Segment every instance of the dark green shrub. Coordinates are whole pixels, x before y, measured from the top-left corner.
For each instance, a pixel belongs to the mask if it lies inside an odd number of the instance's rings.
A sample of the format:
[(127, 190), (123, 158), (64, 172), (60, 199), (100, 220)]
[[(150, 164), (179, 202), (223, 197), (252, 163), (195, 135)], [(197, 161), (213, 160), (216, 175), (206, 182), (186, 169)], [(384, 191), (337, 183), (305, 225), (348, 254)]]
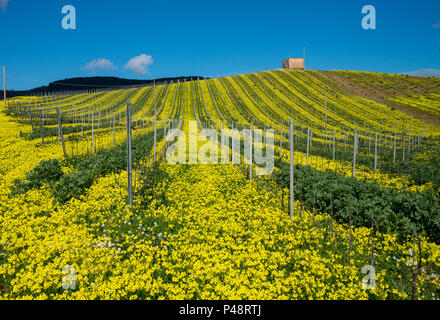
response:
[[(415, 193), (408, 191), (400, 191), (395, 189), (383, 187), (376, 183), (339, 176), (332, 172), (322, 172), (307, 166), (295, 165), (294, 198), (303, 202), (305, 207), (310, 210), (314, 208), (316, 212), (325, 213), (331, 213), (331, 203), (333, 203), (333, 217), (337, 220), (345, 223), (349, 222), (349, 211), (351, 205), (353, 225), (371, 227), (371, 218), (374, 217), (381, 231), (386, 232), (397, 230), (406, 233), (412, 233), (415, 226), (418, 233), (426, 233), (434, 241), (440, 244), (440, 198), (430, 192)], [(276, 160), (276, 166), (281, 170), (273, 172), (275, 179), (279, 185), (285, 188), (289, 188), (290, 168), (287, 162)]]
[(44, 183), (51, 185), (55, 183), (62, 177), (63, 173), (61, 169), (61, 163), (56, 159), (52, 159), (48, 160), (44, 160), (31, 171), (26, 173), (26, 177), (24, 181), (18, 179), (14, 180), (11, 189), (11, 195), (23, 194), (32, 189), (37, 189), (43, 186)]
[(53, 185), (53, 193), (57, 201), (61, 203), (65, 203), (67, 201), (72, 198), (77, 198), (83, 193), (85, 189), (90, 187), (93, 182), (93, 177), (90, 171), (82, 171), (78, 172), (73, 172), (69, 174), (64, 175), (60, 178), (59, 182)]
[[(77, 198), (83, 193), (85, 189), (89, 188), (97, 178), (105, 175), (122, 171), (127, 168), (127, 149), (126, 142), (111, 148), (100, 150), (93, 155), (83, 155), (69, 158), (65, 161), (75, 168), (75, 172), (65, 175), (61, 170), (61, 166), (58, 160), (53, 160), (43, 161), (31, 171), (27, 173), (25, 181), (15, 180), (11, 189), (11, 196), (25, 193), (29, 190), (40, 187), (45, 183), (49, 184), (57, 201), (64, 203), (72, 198)], [(149, 133), (145, 135), (138, 136), (132, 139), (132, 160), (133, 164), (148, 156), (153, 146), (153, 133)], [(157, 139), (160, 140), (163, 136), (162, 131), (157, 131)]]

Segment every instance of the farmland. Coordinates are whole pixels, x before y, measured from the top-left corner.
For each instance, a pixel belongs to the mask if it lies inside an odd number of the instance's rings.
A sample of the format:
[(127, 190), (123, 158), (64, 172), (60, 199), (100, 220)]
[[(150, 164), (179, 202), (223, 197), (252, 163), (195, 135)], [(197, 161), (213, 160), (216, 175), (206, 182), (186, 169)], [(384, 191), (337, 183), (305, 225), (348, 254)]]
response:
[[(1, 108), (0, 121), (0, 298), (7, 299), (440, 299), (440, 81), (436, 79), (346, 71), (274, 71), (202, 80), (194, 79), (161, 85), (127, 89), (75, 92), (10, 98)], [(209, 128), (220, 134), (222, 129), (273, 129), (275, 168), (271, 175), (255, 175), (257, 164), (168, 164), (166, 155), (173, 142), (164, 139), (174, 128), (189, 134), (191, 121), (201, 130)], [(127, 205), (127, 102), (131, 105), (132, 130), (133, 206)], [(367, 264), (375, 268), (375, 288), (363, 288), (363, 269)], [(65, 266), (74, 266), (75, 288), (62, 288)], [(244, 160), (246, 139), (241, 139), (238, 157)], [(295, 173), (291, 188), (291, 167)]]

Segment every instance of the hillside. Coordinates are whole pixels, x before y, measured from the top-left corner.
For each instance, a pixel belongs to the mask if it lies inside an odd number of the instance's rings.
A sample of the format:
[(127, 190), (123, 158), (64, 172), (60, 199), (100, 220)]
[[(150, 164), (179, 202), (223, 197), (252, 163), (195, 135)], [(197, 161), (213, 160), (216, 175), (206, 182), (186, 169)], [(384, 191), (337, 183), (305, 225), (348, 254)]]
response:
[[(76, 91), (99, 90), (135, 86), (149, 86), (153, 85), (153, 80), (142, 80), (128, 79), (113, 77), (78, 77), (76, 78), (71, 78), (50, 82), (48, 86), (43, 86), (27, 90), (7, 90), (7, 97), (23, 96), (30, 95), (36, 95), (67, 91)], [(204, 77), (194, 76), (181, 76), (177, 77), (159, 78), (155, 80), (156, 84), (162, 84), (174, 81), (184, 81), (193, 78), (205, 79)], [(0, 94), (0, 98), (3, 99), (3, 90)]]
[(440, 78), (430, 77), (420, 77), (404, 75), (395, 75), (379, 73), (344, 71), (329, 71), (324, 73), (335, 82), (337, 87), (346, 91), (387, 105), (391, 107), (399, 109), (406, 113), (433, 123), (440, 124), (440, 110), (439, 106), (440, 88)]
[[(440, 79), (422, 78), (405, 76), (355, 72), (287, 71), (275, 71), (265, 72), (193, 82), (176, 84), (176, 80), (170, 80), (175, 83), (167, 86), (157, 85), (159, 104), (163, 104), (163, 111), (157, 116), (165, 118), (165, 112), (175, 112), (171, 105), (175, 97), (182, 97), (187, 108), (188, 118), (195, 119), (191, 104), (193, 90), (195, 102), (204, 104), (200, 110), (199, 119), (206, 121), (224, 121), (244, 123), (254, 122), (262, 124), (286, 122), (289, 117), (293, 117), (298, 125), (315, 127), (324, 126), (323, 120), (327, 117), (327, 125), (331, 128), (351, 127), (355, 124), (365, 127), (374, 127), (388, 130), (390, 125), (402, 128), (407, 121), (412, 121), (421, 131), (425, 129), (424, 121), (427, 117), (430, 123), (438, 121), (440, 116), (439, 97)], [(151, 112), (152, 93), (147, 87), (122, 91), (114, 91), (97, 93), (101, 98), (95, 103), (102, 103), (104, 110), (106, 98), (116, 103), (123, 101), (122, 96), (126, 96), (130, 92), (130, 98), (139, 114)], [(80, 101), (86, 97), (85, 93), (69, 98), (56, 97), (59, 103)], [(43, 96), (37, 103), (46, 103)], [(148, 96), (148, 101), (139, 98)], [(327, 107), (327, 116), (324, 107), (325, 102)]]
[[(440, 133), (438, 124), (440, 99), (437, 80), (393, 75), (340, 71), (288, 71), (275, 70), (220, 78), (189, 81), (174, 81), (158, 85), (91, 92), (67, 92), (46, 96), (10, 97), (0, 113), (0, 298), (11, 299), (413, 299), (439, 299), (440, 295)], [(365, 266), (375, 268), (377, 277), (374, 289), (363, 286)], [(72, 266), (77, 274), (76, 287), (68, 290), (61, 286)], [(192, 141), (189, 133), (211, 128)], [(130, 132), (132, 153), (128, 158), (127, 136)], [(129, 158), (133, 170), (131, 181), (127, 172)], [(195, 164), (189, 162), (195, 154), (199, 157)], [(262, 141), (259, 129), (267, 131)], [(231, 134), (222, 138), (223, 128)], [(241, 164), (230, 164), (235, 157)], [(250, 159), (248, 149), (254, 152)]]

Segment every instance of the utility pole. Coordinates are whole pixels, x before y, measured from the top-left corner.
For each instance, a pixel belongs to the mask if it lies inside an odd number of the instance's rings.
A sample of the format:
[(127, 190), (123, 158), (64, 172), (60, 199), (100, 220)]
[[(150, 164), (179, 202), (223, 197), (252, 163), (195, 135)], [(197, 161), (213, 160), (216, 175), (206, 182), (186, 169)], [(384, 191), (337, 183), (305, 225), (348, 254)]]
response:
[(6, 68), (7, 67), (3, 66), (3, 75), (4, 91), (4, 105), (6, 108)]
[(327, 139), (327, 93), (325, 96), (325, 127), (326, 141)]
[(306, 47), (304, 47), (303, 50), (303, 56), (304, 70), (306, 70), (305, 64), (305, 60), (306, 56), (305, 58), (306, 52), (305, 54), (306, 50)]
[(154, 101), (154, 154), (153, 163), (157, 162), (156, 161), (156, 151), (157, 137), (156, 132), (157, 128), (156, 109), (156, 103), (155, 86), (155, 79), (153, 76), (153, 83)]

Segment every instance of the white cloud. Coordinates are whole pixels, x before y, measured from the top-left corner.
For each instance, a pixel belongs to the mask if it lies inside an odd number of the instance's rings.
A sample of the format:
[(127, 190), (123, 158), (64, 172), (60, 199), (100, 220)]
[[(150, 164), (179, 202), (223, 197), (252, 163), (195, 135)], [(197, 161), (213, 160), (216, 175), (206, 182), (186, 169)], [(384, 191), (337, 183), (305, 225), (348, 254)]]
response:
[(3, 12), (6, 12), (6, 9), (10, 0), (0, 0), (0, 7), (1, 7)]
[(128, 69), (131, 70), (138, 75), (142, 76), (146, 75), (148, 71), (148, 67), (152, 65), (153, 63), (153, 59), (151, 55), (142, 54), (140, 55), (135, 57), (129, 60), (124, 67), (124, 69)]
[(106, 71), (113, 70), (117, 69), (110, 60), (101, 58), (99, 58), (93, 60), (85, 65), (85, 66), (81, 69), (88, 70), (92, 73), (96, 73), (96, 70), (102, 70)]

